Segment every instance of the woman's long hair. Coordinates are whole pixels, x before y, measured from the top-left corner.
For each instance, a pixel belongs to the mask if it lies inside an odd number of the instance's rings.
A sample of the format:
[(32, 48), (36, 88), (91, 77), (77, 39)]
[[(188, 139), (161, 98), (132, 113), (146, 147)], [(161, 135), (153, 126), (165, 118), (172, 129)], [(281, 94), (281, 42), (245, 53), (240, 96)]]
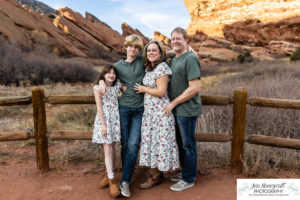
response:
[(99, 77), (95, 83), (95, 84), (99, 84), (100, 79), (101, 80), (105, 81), (105, 75), (111, 71), (111, 69), (113, 69), (116, 75), (116, 78), (112, 84), (113, 87), (117, 81), (117, 76), (116, 71), (113, 65), (105, 65), (100, 74)]
[[(166, 62), (167, 60), (167, 58), (165, 49), (164, 45), (159, 41), (157, 40), (153, 40), (149, 42), (145, 47), (143, 51), (144, 67), (150, 71), (151, 71), (156, 68), (157, 65), (163, 62)], [(151, 44), (155, 44), (157, 45), (161, 55), (160, 59), (159, 59), (156, 61), (155, 62), (153, 66), (152, 66), (151, 62), (147, 59), (147, 52), (148, 46)]]

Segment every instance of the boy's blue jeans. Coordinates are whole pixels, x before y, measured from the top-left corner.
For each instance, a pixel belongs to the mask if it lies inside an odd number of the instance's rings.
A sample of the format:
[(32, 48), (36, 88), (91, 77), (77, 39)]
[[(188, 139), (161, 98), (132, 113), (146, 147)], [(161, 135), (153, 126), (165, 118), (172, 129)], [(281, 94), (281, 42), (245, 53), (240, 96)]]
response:
[(121, 106), (119, 106), (120, 119), (121, 131), (121, 144), (122, 172), (122, 176), (121, 183), (124, 182), (131, 183), (132, 176), (134, 171), (138, 154), (140, 144), (141, 136), (141, 129), (142, 119), (144, 108), (142, 107), (137, 108), (133, 108)]
[(196, 146), (195, 133), (197, 118), (199, 117), (183, 117), (175, 116), (176, 120), (176, 138), (179, 150), (179, 158), (182, 169), (182, 179), (187, 182), (194, 182), (196, 177), (197, 169), (197, 153)]

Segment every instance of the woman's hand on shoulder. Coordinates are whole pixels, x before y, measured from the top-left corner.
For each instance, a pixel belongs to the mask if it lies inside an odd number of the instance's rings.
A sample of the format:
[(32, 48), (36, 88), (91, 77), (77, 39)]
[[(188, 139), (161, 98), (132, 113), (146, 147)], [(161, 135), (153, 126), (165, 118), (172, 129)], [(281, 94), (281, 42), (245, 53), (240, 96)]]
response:
[(197, 52), (189, 45), (188, 46), (188, 51), (194, 53), (194, 54), (198, 59), (199, 61), (199, 57)]

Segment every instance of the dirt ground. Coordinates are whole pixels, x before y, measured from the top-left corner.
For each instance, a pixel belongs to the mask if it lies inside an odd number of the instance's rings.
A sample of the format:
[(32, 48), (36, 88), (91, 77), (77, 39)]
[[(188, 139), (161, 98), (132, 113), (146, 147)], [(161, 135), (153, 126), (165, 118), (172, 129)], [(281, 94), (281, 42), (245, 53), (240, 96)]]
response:
[[(35, 159), (35, 145), (14, 145), (14, 142), (6, 142), (0, 144), (0, 200), (83, 200), (110, 199), (108, 187), (107, 189), (99, 189), (99, 184), (103, 174), (103, 170), (99, 170), (95, 172), (91, 169), (96, 165), (92, 162), (86, 162), (74, 164), (66, 164), (61, 167), (51, 166), (50, 172), (44, 173), (38, 172)], [(158, 199), (185, 199), (192, 200), (196, 199), (215, 200), (232, 200), (236, 199), (236, 178), (247, 178), (243, 175), (232, 175), (228, 169), (216, 169), (207, 175), (198, 175), (194, 187), (182, 192), (173, 192), (168, 188), (173, 184), (167, 177), (161, 185), (146, 190), (138, 189), (138, 185), (144, 180), (145, 169), (137, 168), (133, 179), (134, 184), (131, 186), (132, 196), (130, 199), (141, 199), (145, 200)], [(300, 174), (295, 172), (281, 172), (277, 177), (288, 178), (300, 178)], [(57, 146), (53, 145), (49, 147), (49, 155), (56, 151)], [(120, 171), (117, 175), (117, 179), (120, 180)], [(127, 199), (121, 196), (116, 199)]]

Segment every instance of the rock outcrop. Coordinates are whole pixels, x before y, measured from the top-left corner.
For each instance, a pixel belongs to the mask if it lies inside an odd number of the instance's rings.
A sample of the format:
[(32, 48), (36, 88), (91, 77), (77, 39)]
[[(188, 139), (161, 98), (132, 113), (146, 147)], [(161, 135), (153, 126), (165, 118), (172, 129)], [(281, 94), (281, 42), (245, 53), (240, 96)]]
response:
[(273, 54), (286, 55), (292, 55), (300, 46), (300, 44), (298, 44), (282, 41), (270, 41), (267, 48), (268, 48), (269, 52), (269, 53)]
[(221, 62), (230, 62), (236, 60), (237, 60), (238, 56), (244, 54), (248, 51), (250, 53), (252, 57), (258, 60), (273, 60), (272, 56), (269, 54), (268, 49), (261, 47), (252, 47), (240, 45), (237, 45), (231, 42), (219, 37), (208, 37), (202, 42), (197, 42), (193, 41), (189, 42), (189, 45), (191, 45), (193, 49), (197, 52), (199, 57), (202, 62), (206, 63), (213, 64)]
[(111, 60), (119, 60), (124, 54), (124, 49), (123, 47), (124, 37), (107, 25), (94, 17), (90, 14), (85, 18), (80, 14), (68, 8), (63, 8), (57, 11), (57, 15), (54, 20), (43, 14), (38, 13), (24, 5), (22, 5), (13, 0), (2, 0), (0, 3), (0, 32), (2, 36), (25, 49), (30, 50), (43, 50), (54, 53), (61, 56), (74, 56), (100, 58)]
[(244, 21), (248, 19), (254, 19), (258, 20), (263, 24), (280, 21), (280, 20), (295, 16), (300, 16), (300, 5), (299, 0), (267, 0), (269, 1), (261, 0), (211, 0), (209, 1), (205, 0), (183, 0), (190, 14), (191, 18), (191, 22), (187, 29), (189, 35), (194, 35), (197, 31), (201, 31), (209, 36), (215, 36), (224, 37), (223, 33), (223, 29), (225, 25), (229, 25), (237, 22)]
[(63, 31), (56, 28), (52, 23), (51, 19), (45, 15), (41, 15), (36, 12), (32, 10), (27, 8), (23, 8), (20, 4), (13, 0), (2, 0), (0, 3), (0, 33), (5, 37), (16, 44), (26, 49), (34, 49), (37, 47), (42, 47), (50, 51), (54, 51), (61, 55), (63, 55), (88, 56), (79, 49), (75, 47), (79, 43), (73, 42), (70, 38), (66, 37), (66, 35)]
[(93, 23), (88, 20), (87, 20), (79, 13), (75, 12), (69, 8), (65, 7), (66, 8), (60, 8), (58, 12), (56, 13), (61, 16), (62, 16), (70, 21), (75, 25), (79, 27), (83, 31), (84, 31), (89, 34), (108, 48), (115, 51), (119, 53), (123, 53), (124, 49), (123, 45), (124, 39), (119, 33), (111, 29), (111, 28), (96, 21)]
[(273, 60), (278, 54), (283, 55), (290, 55), (295, 52), (300, 43), (300, 5), (299, 0), (271, 0), (267, 1), (261, 0), (213, 0), (209, 1), (203, 0), (183, 0), (191, 16), (191, 22), (187, 28), (190, 44), (198, 53), (201, 60), (210, 63), (231, 61), (236, 59), (238, 55), (242, 55), (248, 52), (256, 59), (261, 60)]
[(135, 34), (136, 35), (140, 36), (142, 40), (144, 45), (145, 45), (149, 42), (149, 38), (143, 35), (138, 29), (134, 29), (126, 23), (122, 23), (122, 31), (123, 31), (122, 35), (125, 37), (129, 35)]
[(154, 39), (160, 41), (165, 45), (169, 47), (171, 46), (171, 42), (170, 38), (167, 37), (161, 33), (157, 31), (155, 31), (154, 34)]
[(241, 44), (251, 46), (267, 46), (270, 41), (274, 40), (285, 41), (295, 43), (300, 43), (300, 16), (297, 16), (279, 21), (274, 23), (272, 22), (265, 24), (258, 20), (247, 20), (243, 22), (237, 22), (230, 25), (224, 25), (224, 35), (226, 39), (233, 42), (237, 44)]

